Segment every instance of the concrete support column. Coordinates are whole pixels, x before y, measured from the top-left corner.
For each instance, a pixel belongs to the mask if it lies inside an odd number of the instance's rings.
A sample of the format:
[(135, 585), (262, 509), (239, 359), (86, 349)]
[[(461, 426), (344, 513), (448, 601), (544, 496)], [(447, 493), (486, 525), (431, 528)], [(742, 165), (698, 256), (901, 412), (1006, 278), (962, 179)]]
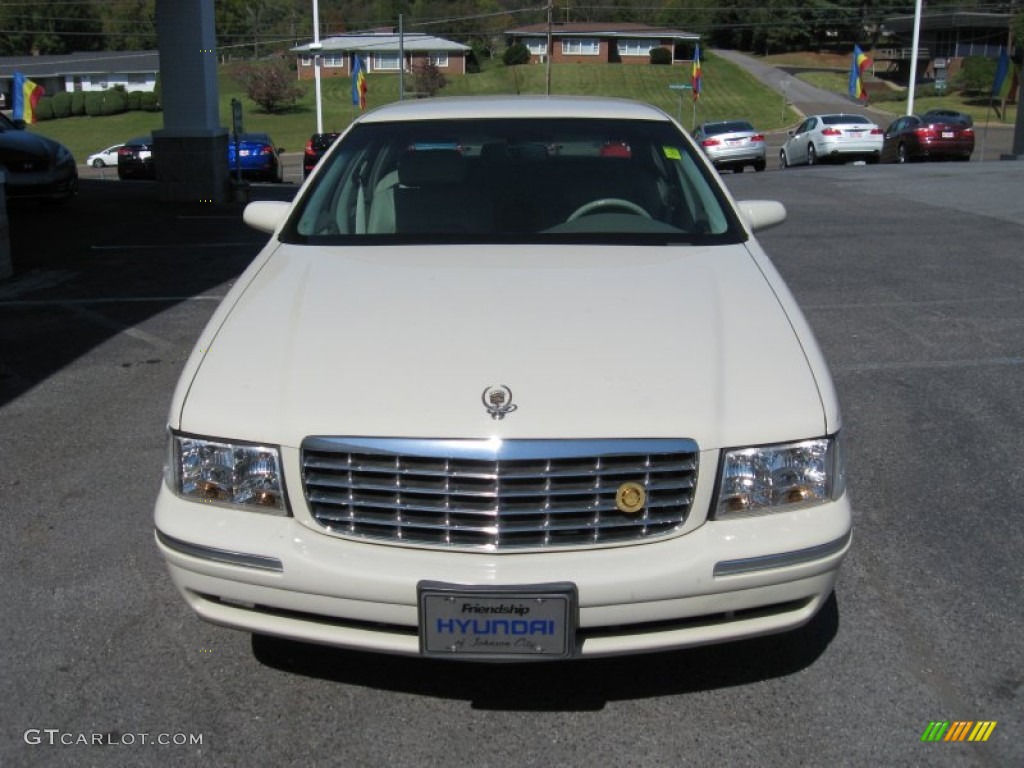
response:
[(220, 126), (214, 17), (214, 0), (157, 0), (157, 24), (160, 61), (161, 96), (165, 128), (154, 132), (154, 162), (160, 199), (165, 201), (223, 203), (229, 201), (229, 170), (227, 166), (228, 130)]
[(0, 168), (0, 281), (7, 279), (13, 275), (13, 264), (11, 256), (9, 236), (9, 227), (5, 195), (6, 175), (4, 170)]

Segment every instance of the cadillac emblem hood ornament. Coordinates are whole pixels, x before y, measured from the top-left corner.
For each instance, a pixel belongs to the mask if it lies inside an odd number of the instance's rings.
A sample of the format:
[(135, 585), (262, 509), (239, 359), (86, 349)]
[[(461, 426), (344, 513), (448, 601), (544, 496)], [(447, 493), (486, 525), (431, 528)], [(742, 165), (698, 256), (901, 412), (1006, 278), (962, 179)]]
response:
[(494, 420), (502, 420), (507, 414), (517, 410), (518, 406), (512, 402), (512, 392), (506, 385), (493, 385), (485, 388), (482, 394), (482, 401), (486, 409)]

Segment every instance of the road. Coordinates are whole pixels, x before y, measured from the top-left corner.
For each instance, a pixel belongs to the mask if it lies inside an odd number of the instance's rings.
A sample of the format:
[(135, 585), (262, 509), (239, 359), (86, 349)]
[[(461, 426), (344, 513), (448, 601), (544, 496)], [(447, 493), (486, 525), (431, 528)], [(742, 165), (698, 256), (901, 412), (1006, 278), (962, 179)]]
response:
[[(1024, 628), (1021, 503), (1024, 486), (1024, 280), (1024, 163), (968, 164), (818, 167), (724, 177), (736, 197), (782, 199), (790, 220), (760, 237), (803, 306), (832, 366), (844, 410), (856, 520), (854, 546), (840, 576), (835, 600), (805, 631), (728, 645), (630, 658), (535, 666), (479, 666), (389, 658), (252, 638), (197, 621), (173, 589), (153, 543), (151, 513), (163, 465), (165, 409), (190, 346), (228, 286), (264, 239), (240, 224), (238, 208), (170, 207), (158, 204), (151, 184), (84, 181), (81, 198), (65, 208), (23, 207), (11, 216), (17, 276), (0, 287), (0, 616), (0, 724), (0, 766), (346, 765), (381, 766), (1023, 765), (1024, 759)], [(921, 743), (921, 735), (932, 720), (993, 720), (998, 724), (987, 743)], [(256, 195), (288, 197), (292, 185), (267, 185)]]

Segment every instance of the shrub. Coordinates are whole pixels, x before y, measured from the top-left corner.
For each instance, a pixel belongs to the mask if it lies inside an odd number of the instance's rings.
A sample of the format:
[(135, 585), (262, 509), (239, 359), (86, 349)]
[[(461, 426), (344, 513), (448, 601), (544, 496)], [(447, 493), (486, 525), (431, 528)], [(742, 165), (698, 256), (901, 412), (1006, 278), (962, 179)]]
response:
[(141, 99), (141, 109), (148, 112), (155, 112), (160, 111), (160, 107), (157, 95), (155, 92), (142, 92)]
[(957, 83), (964, 91), (975, 93), (989, 92), (994, 82), (997, 63), (996, 60), (981, 56), (969, 56), (964, 59), (962, 68), (957, 77)]
[(53, 95), (52, 100), (53, 117), (57, 119), (69, 117), (72, 113), (72, 93), (66, 92), (60, 92)]
[(650, 63), (653, 65), (667, 65), (671, 64), (671, 54), (669, 50), (663, 47), (656, 47), (651, 49), (649, 54), (650, 58)]
[(37, 120), (49, 120), (54, 119), (53, 98), (48, 96), (43, 96), (38, 102), (36, 106), (35, 113)]
[(104, 93), (100, 91), (90, 91), (85, 94), (85, 113), (90, 116), (99, 116), (103, 114)]
[(71, 116), (80, 116), (85, 114), (85, 106), (86, 94), (82, 91), (73, 91), (71, 94)]
[(127, 93), (127, 109), (131, 111), (139, 111), (142, 107), (142, 92), (138, 91), (131, 91)]
[(413, 88), (417, 93), (432, 96), (436, 95), (447, 83), (446, 78), (432, 62), (427, 61), (416, 64), (412, 69), (413, 83)]
[(304, 89), (295, 81), (294, 76), (283, 62), (271, 60), (260, 62), (243, 62), (235, 68), (234, 77), (244, 89), (247, 96), (267, 113), (281, 112), (292, 107), (305, 93)]
[(104, 92), (103, 109), (102, 114), (109, 115), (122, 113), (128, 111), (128, 103), (127, 94), (122, 88), (120, 89), (116, 88)]
[(509, 46), (502, 55), (502, 60), (505, 65), (510, 66), (518, 65), (527, 63), (530, 59), (530, 52), (524, 43), (516, 42)]

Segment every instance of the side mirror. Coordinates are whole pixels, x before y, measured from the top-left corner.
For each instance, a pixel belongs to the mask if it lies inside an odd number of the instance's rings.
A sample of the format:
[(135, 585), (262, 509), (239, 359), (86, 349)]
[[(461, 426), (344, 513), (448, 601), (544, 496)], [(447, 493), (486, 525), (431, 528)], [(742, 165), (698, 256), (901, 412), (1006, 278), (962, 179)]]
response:
[(243, 221), (249, 226), (255, 229), (272, 235), (283, 221), (290, 207), (290, 203), (279, 201), (256, 201), (248, 204), (243, 212)]
[(278, 147), (277, 150), (277, 154), (280, 155), (284, 153), (285, 151), (286, 150), (282, 147)]
[(790, 130), (787, 132), (788, 136), (790, 136), (791, 137), (795, 135), (795, 130)]
[(769, 200), (742, 200), (737, 203), (743, 219), (752, 232), (762, 230), (778, 225), (785, 221), (787, 214), (786, 210), (781, 202)]

